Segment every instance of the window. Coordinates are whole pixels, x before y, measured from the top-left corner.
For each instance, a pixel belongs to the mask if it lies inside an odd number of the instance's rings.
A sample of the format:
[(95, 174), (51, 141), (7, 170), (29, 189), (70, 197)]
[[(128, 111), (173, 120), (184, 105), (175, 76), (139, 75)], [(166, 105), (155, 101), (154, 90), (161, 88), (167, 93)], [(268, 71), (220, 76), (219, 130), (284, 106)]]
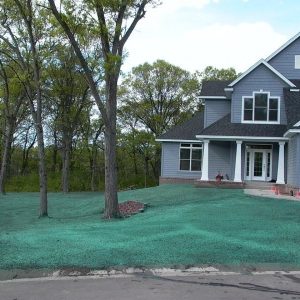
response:
[(300, 69), (300, 55), (295, 55), (295, 69)]
[(188, 144), (182, 143), (180, 147), (180, 170), (187, 171), (201, 171), (202, 157), (202, 144)]
[(254, 92), (252, 97), (249, 96), (243, 97), (243, 122), (247, 123), (253, 123), (251, 122), (260, 123), (267, 123), (265, 122), (278, 123), (279, 121), (279, 97), (271, 97), (269, 92)]

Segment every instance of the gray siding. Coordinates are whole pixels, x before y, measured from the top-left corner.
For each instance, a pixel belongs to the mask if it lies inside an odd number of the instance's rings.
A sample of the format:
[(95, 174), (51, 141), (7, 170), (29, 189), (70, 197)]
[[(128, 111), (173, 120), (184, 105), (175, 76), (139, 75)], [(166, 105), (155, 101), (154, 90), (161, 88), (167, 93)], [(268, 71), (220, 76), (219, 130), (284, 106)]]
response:
[(217, 142), (211, 141), (209, 144), (209, 179), (214, 180), (219, 171), (224, 177), (225, 180), (226, 178), (226, 174), (228, 175), (230, 179), (232, 179), (231, 162), (229, 158), (231, 157), (231, 143), (229, 142)]
[(287, 166), (288, 172), (287, 179), (287, 183), (292, 186), (296, 187), (300, 187), (300, 135), (298, 134), (296, 135), (290, 139), (288, 146), (288, 161)]
[[(211, 141), (209, 144), (209, 179), (214, 180), (219, 171), (223, 175), (226, 180), (226, 173), (231, 181), (234, 179), (236, 148), (236, 143), (234, 142)], [(162, 152), (161, 177), (170, 178), (201, 179), (201, 172), (191, 172), (179, 170), (179, 155), (180, 143), (170, 143), (164, 142), (162, 145)], [(295, 186), (300, 186), (300, 155), (296, 153), (300, 153), (300, 134), (296, 140), (295, 138), (286, 150), (286, 158), (288, 155), (288, 160), (287, 164), (288, 168), (288, 183)], [(277, 180), (277, 175), (279, 147), (278, 143), (266, 143), (273, 145), (272, 168), (272, 179)], [(267, 144), (265, 143), (250, 143), (244, 142), (242, 145), (242, 181), (245, 177), (245, 152), (247, 144)]]
[(295, 55), (300, 55), (300, 40), (298, 37), (298, 39), (282, 51), (269, 61), (270, 66), (271, 65), (283, 75), (287, 78), (290, 79), (300, 79), (300, 69), (295, 69)]
[(161, 165), (162, 163), (161, 172), (161, 177), (170, 178), (183, 178), (200, 179), (201, 177), (201, 172), (193, 172), (183, 171), (179, 170), (179, 159), (180, 143), (169, 143), (166, 142), (162, 143), (162, 160)]
[(205, 101), (204, 124), (204, 127), (207, 127), (221, 118), (230, 113), (231, 107), (231, 101), (229, 100), (220, 100), (210, 99)]
[(257, 91), (261, 90), (270, 92), (272, 96), (280, 96), (280, 112), (281, 110), (280, 119), (280, 124), (286, 124), (286, 120), (285, 107), (283, 93), (283, 88), (288, 85), (285, 83), (266, 67), (263, 64), (256, 69), (249, 74), (234, 86), (234, 91), (232, 97), (232, 107), (231, 105), (232, 121), (234, 123), (241, 123), (242, 111), (242, 96), (252, 96), (253, 91)]

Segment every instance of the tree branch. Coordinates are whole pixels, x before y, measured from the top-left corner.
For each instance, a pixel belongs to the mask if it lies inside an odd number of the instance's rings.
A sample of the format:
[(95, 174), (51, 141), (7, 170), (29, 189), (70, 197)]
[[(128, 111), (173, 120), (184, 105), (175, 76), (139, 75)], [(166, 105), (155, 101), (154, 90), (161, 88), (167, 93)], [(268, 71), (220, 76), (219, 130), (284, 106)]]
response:
[(74, 35), (70, 29), (69, 25), (64, 21), (61, 15), (58, 11), (56, 6), (54, 0), (48, 0), (51, 8), (52, 12), (59, 23), (62, 27), (70, 41), (71, 44), (76, 54), (85, 73), (85, 76), (90, 87), (93, 96), (101, 113), (103, 119), (106, 124), (109, 124), (108, 121), (107, 115), (104, 104), (102, 102), (92, 75), (92, 73), (80, 49), (77, 41), (76, 40)]

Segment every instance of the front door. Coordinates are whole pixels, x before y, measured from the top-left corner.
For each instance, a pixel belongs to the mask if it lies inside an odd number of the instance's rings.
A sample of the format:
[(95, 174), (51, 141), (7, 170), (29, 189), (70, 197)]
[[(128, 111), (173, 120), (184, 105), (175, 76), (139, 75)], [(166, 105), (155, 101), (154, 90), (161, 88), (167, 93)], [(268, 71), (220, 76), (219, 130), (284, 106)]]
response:
[(247, 180), (267, 181), (271, 180), (272, 160), (272, 150), (270, 149), (257, 149), (253, 148), (248, 149), (247, 148), (246, 153), (245, 176)]
[(252, 173), (252, 180), (259, 180), (264, 181), (266, 178), (266, 168), (265, 155), (265, 151), (263, 150), (256, 150), (254, 151), (253, 152), (253, 161), (251, 173)]

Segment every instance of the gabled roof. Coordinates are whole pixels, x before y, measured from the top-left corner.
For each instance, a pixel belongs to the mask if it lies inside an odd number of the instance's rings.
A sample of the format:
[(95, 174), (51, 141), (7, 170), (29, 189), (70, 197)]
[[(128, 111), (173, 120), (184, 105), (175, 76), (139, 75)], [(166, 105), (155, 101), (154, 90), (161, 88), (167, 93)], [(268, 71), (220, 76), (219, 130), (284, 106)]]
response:
[(293, 37), (289, 40), (287, 42), (274, 52), (268, 57), (266, 59), (267, 63), (268, 62), (278, 54), (286, 48), (300, 37), (300, 32), (298, 33)]
[(156, 141), (195, 141), (196, 139), (196, 135), (200, 133), (203, 130), (204, 126), (204, 112), (198, 112), (189, 120), (183, 123), (172, 128), (164, 134), (157, 138)]
[(224, 136), (239, 137), (237, 136), (246, 137), (283, 137), (283, 135), (286, 131), (286, 125), (257, 124), (233, 123), (231, 123), (231, 114), (229, 114), (224, 117), (202, 130), (197, 136)]
[(203, 81), (202, 83), (202, 87), (201, 91), (200, 96), (204, 98), (209, 97), (213, 97), (213, 96), (226, 98), (226, 95), (224, 90), (228, 85), (231, 81), (227, 80), (211, 80), (207, 81)]
[(279, 72), (269, 64), (263, 59), (260, 60), (246, 71), (240, 76), (235, 80), (228, 85), (230, 87), (232, 87), (240, 81), (245, 77), (259, 66), (262, 65), (266, 66), (267, 68), (282, 80), (291, 87), (296, 87), (295, 84), (294, 84)]

